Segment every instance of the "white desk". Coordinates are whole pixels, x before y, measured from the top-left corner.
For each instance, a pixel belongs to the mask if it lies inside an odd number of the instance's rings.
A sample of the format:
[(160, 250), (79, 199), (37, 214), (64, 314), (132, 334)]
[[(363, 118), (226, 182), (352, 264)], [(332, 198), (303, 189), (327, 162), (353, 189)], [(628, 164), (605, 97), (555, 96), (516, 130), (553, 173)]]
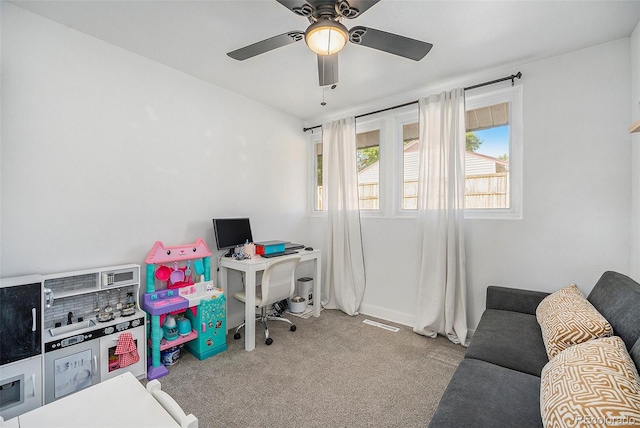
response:
[(104, 428), (180, 428), (180, 426), (164, 408), (130, 372), (118, 376), (21, 415), (17, 417), (20, 428), (85, 428), (89, 427)]
[[(223, 257), (219, 265), (221, 277), (221, 287), (228, 299), (232, 297), (228, 295), (228, 284), (227, 275), (228, 269), (239, 271), (245, 273), (246, 280), (245, 287), (246, 300), (245, 305), (245, 320), (247, 321), (245, 327), (245, 350), (250, 351), (255, 349), (255, 324), (253, 320), (255, 317), (255, 299), (256, 277), (258, 272), (264, 271), (269, 262), (280, 260), (289, 256), (283, 256), (272, 258), (265, 258), (258, 256), (254, 256), (250, 259), (242, 260), (235, 260), (232, 258)], [(321, 286), (321, 250), (307, 251), (301, 248), (296, 255), (301, 257), (300, 262), (310, 261), (314, 261), (315, 272), (313, 294), (314, 306), (314, 316), (319, 318), (320, 314)]]

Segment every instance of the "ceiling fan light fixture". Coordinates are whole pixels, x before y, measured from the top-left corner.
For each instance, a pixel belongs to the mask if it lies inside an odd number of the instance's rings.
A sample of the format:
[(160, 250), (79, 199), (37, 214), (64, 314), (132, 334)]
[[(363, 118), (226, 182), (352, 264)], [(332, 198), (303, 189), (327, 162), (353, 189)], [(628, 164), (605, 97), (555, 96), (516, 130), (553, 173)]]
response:
[(333, 55), (343, 49), (348, 40), (348, 31), (346, 27), (340, 23), (332, 20), (324, 19), (311, 24), (305, 32), (305, 41), (311, 50), (320, 55)]

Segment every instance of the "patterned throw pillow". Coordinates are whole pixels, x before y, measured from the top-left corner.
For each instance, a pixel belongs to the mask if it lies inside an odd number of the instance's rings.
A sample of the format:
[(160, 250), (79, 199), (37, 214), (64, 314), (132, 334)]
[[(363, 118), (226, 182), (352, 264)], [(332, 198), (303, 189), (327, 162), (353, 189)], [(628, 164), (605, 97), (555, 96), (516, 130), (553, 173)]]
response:
[(536, 316), (541, 328), (544, 344), (549, 358), (551, 359), (561, 351), (572, 345), (585, 342), (589, 340), (601, 337), (607, 337), (613, 335), (613, 330), (610, 324), (583, 295), (575, 283), (551, 294), (541, 301), (536, 310)]
[(541, 374), (540, 406), (542, 419), (545, 428), (582, 427), (623, 427), (640, 426), (640, 379), (638, 372), (627, 351), (624, 342), (618, 336), (597, 339), (573, 346), (561, 352), (544, 367)]

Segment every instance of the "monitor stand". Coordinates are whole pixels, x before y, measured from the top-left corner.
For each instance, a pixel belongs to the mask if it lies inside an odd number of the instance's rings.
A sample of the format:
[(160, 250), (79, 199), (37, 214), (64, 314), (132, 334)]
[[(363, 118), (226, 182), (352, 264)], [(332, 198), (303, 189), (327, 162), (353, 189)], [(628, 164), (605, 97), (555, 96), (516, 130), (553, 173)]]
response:
[(233, 248), (228, 249), (227, 253), (223, 256), (225, 257), (229, 257), (229, 258), (233, 256), (235, 249), (235, 247)]

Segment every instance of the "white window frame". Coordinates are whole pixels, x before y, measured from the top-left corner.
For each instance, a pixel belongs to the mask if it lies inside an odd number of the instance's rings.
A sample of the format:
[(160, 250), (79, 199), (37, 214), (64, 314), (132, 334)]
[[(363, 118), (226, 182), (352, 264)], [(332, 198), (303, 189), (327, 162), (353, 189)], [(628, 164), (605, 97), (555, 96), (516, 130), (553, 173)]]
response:
[(411, 110), (394, 115), (395, 122), (394, 149), (396, 156), (395, 162), (396, 168), (396, 172), (395, 176), (397, 185), (393, 186), (395, 191), (394, 198), (394, 209), (395, 217), (415, 217), (418, 210), (410, 209), (408, 210), (403, 208), (404, 188), (404, 161), (403, 138), (403, 126), (407, 124), (419, 122), (419, 111), (416, 105)]
[(361, 209), (360, 212), (361, 217), (377, 217), (384, 216), (387, 211), (389, 203), (388, 192), (389, 187), (388, 172), (389, 159), (387, 159), (388, 154), (387, 145), (388, 138), (386, 134), (387, 128), (384, 119), (371, 119), (369, 120), (358, 120), (356, 123), (356, 134), (369, 132), (375, 130), (379, 130), (379, 144), (380, 148), (379, 161), (379, 209), (375, 210), (367, 210)]
[(502, 209), (465, 209), (465, 219), (522, 219), (523, 158), (522, 85), (470, 95), (465, 98), (466, 110), (471, 110), (482, 107), (509, 102), (509, 177), (510, 197), (511, 207)]
[(315, 200), (316, 192), (317, 174), (316, 176), (317, 167), (316, 144), (322, 144), (322, 131), (320, 127), (320, 132), (313, 132), (310, 137), (309, 166), (309, 195), (308, 202), (309, 200), (308, 208), (309, 216), (314, 217), (321, 217), (323, 212), (322, 210), (317, 210)]
[[(360, 210), (361, 217), (378, 217), (385, 216), (390, 209), (389, 194), (391, 187), (388, 177), (390, 168), (390, 159), (387, 159), (394, 150), (389, 150), (389, 136), (387, 135), (390, 128), (384, 119), (372, 119), (368, 120), (358, 120), (356, 126), (356, 133), (361, 133), (375, 130), (379, 130), (380, 139), (379, 194), (380, 197), (378, 210)], [(322, 130), (311, 133), (309, 140), (309, 171), (308, 178), (309, 186), (308, 211), (310, 217), (321, 217), (323, 211), (316, 209), (315, 199), (316, 191), (316, 173), (317, 169), (316, 160), (316, 144), (322, 143)]]
[[(405, 210), (402, 203), (403, 193), (403, 166), (402, 125), (419, 121), (418, 109), (416, 105), (377, 115), (369, 120), (359, 119), (356, 124), (356, 132), (360, 133), (380, 129), (380, 199), (379, 210), (361, 210), (361, 217), (411, 218), (416, 216), (418, 210)], [(465, 209), (465, 219), (522, 219), (523, 163), (523, 93), (522, 84), (508, 88), (496, 90), (488, 88), (474, 90), (472, 94), (465, 96), (466, 110), (508, 102), (510, 107), (509, 116), (509, 136), (510, 144), (509, 151), (510, 208), (502, 209)], [(310, 143), (309, 162), (309, 215), (313, 217), (322, 217), (322, 211), (315, 209), (316, 179), (316, 158), (315, 145), (322, 142), (322, 130), (311, 133), (309, 139)]]

